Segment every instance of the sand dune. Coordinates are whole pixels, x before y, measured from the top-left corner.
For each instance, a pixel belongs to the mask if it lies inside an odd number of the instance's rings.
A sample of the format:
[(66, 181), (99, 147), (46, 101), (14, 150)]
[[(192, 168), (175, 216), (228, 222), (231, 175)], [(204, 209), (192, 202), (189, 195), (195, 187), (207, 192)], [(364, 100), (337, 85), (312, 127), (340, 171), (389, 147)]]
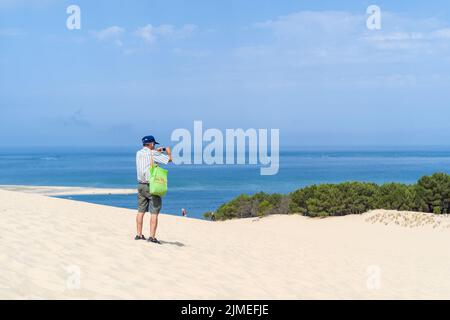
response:
[[(402, 213), (376, 211), (360, 216), (351, 216), (322, 219), (310, 219), (299, 216), (274, 216), (262, 219), (250, 219), (215, 223), (166, 215), (161, 216), (159, 236), (165, 243), (160, 246), (141, 241), (134, 241), (134, 211), (8, 191), (0, 191), (0, 299), (97, 299), (102, 298), (143, 299), (276, 299), (329, 298), (333, 299), (396, 298), (450, 298), (450, 230), (445, 216), (437, 228), (425, 223), (412, 226), (395, 222)], [(428, 219), (427, 215), (412, 221)]]
[(0, 190), (15, 191), (27, 193), (37, 194), (49, 196), (56, 196), (79, 195), (104, 195), (115, 194), (113, 195), (122, 194), (132, 194), (136, 193), (136, 189), (106, 188), (80, 187), (53, 186), (35, 186), (13, 185), (0, 185)]

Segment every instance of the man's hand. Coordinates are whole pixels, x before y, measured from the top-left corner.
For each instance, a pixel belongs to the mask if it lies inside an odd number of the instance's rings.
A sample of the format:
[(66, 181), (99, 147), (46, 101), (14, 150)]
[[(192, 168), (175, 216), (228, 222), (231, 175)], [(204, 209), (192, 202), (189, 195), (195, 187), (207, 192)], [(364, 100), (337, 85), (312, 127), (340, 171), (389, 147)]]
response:
[(165, 151), (169, 158), (169, 162), (172, 162), (171, 148), (169, 147), (160, 147), (156, 150), (161, 153)]
[(172, 162), (171, 148), (170, 147), (166, 147), (166, 152), (169, 158), (169, 162)]

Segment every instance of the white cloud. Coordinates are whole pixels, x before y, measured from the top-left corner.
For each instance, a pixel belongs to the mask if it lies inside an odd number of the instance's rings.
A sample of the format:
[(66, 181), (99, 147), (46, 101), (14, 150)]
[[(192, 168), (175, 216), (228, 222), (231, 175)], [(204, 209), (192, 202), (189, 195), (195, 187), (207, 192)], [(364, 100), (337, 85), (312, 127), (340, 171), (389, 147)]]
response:
[(438, 30), (437, 30), (430, 33), (431, 38), (440, 39), (450, 39), (450, 28), (443, 28)]
[(399, 42), (404, 41), (419, 41), (442, 40), (446, 40), (450, 39), (450, 28), (444, 28), (426, 32), (398, 32), (382, 33), (378, 35), (372, 36), (368, 36), (367, 39), (375, 41), (383, 42), (395, 41)]
[(257, 57), (279, 55), (280, 60), (290, 56), (302, 59), (304, 64), (308, 61), (333, 62), (369, 61), (375, 57), (379, 57), (383, 50), (388, 50), (390, 55), (388, 59), (393, 60), (400, 57), (391, 52), (410, 50), (409, 54), (419, 57), (421, 53), (443, 55), (442, 49), (449, 51), (447, 43), (450, 38), (450, 28), (447, 23), (436, 18), (412, 18), (390, 12), (382, 12), (382, 29), (374, 31), (366, 28), (367, 15), (336, 11), (301, 11), (251, 25), (255, 30), (268, 31), (273, 38), (270, 44), (238, 48), (234, 54), (238, 56), (249, 57), (253, 54)]
[[(232, 66), (235, 73), (243, 75), (235, 77), (244, 79), (246, 75), (256, 75), (247, 77), (253, 85), (283, 84), (285, 88), (300, 88), (315, 83), (321, 85), (347, 85), (353, 87), (409, 87), (449, 82), (448, 78), (443, 77), (449, 67), (450, 45), (450, 30), (449, 23), (435, 18), (414, 18), (382, 11), (382, 30), (369, 30), (366, 26), (367, 15), (347, 12), (315, 11), (297, 12), (252, 24), (246, 31), (252, 42), (233, 49), (231, 54), (234, 59)], [(437, 64), (441, 65), (439, 72), (435, 70)]]
[(374, 37), (367, 37), (367, 39), (370, 39), (376, 41), (400, 41), (417, 40), (421, 40), (426, 38), (425, 34), (423, 33), (418, 33), (412, 32), (414, 33), (404, 32), (395, 32), (391, 33), (387, 33), (373, 36)]
[(159, 26), (154, 26), (149, 24), (143, 27), (139, 27), (134, 33), (137, 37), (141, 38), (147, 42), (151, 44), (155, 43), (159, 39), (175, 39), (186, 38), (190, 36), (197, 28), (197, 26), (192, 24), (187, 24), (179, 28), (169, 24), (163, 24)]
[(92, 33), (95, 38), (100, 41), (113, 41), (116, 45), (121, 46), (123, 44), (121, 39), (122, 37), (125, 33), (125, 29), (121, 27), (117, 26), (112, 26), (99, 31), (94, 32)]
[(276, 36), (283, 39), (294, 38), (305, 38), (309, 39), (313, 38), (331, 36), (339, 33), (341, 36), (354, 34), (357, 30), (359, 26), (365, 25), (365, 15), (355, 15), (347, 12), (333, 11), (303, 11), (281, 16), (274, 19), (252, 25), (257, 28), (268, 29), (272, 31)]
[(150, 24), (144, 27), (141, 27), (136, 30), (134, 34), (139, 37), (150, 43), (152, 43), (156, 41), (156, 37), (154, 29), (156, 29)]
[(99, 31), (90, 32), (92, 36), (99, 41), (104, 42), (112, 42), (123, 49), (124, 54), (129, 55), (139, 51), (139, 44), (129, 37), (134, 36), (148, 44), (153, 44), (161, 40), (175, 40), (184, 39), (190, 36), (197, 29), (197, 25), (187, 24), (179, 27), (169, 24), (164, 24), (156, 26), (149, 24), (138, 28), (132, 32), (127, 32), (124, 28), (117, 26), (112, 26)]

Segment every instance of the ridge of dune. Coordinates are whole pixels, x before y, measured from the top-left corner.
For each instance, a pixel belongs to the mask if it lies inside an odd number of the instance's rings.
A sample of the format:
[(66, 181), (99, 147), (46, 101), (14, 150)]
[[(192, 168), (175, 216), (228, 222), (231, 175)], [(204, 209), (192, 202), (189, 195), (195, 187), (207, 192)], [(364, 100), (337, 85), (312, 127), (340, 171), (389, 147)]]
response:
[(108, 195), (115, 194), (113, 195), (128, 194), (135, 194), (136, 190), (132, 189), (116, 188), (105, 188), (83, 187), (52, 186), (37, 186), (15, 185), (0, 185), (0, 190), (13, 191), (49, 196), (92, 195)]
[[(160, 246), (133, 239), (135, 232), (134, 210), (110, 207), (11, 191), (0, 190), (0, 298), (5, 299), (223, 299), (371, 299), (420, 298), (450, 299), (450, 251), (445, 248), (450, 240), (450, 233), (444, 216), (438, 227), (433, 228), (434, 224), (417, 224), (412, 227), (398, 223), (405, 214), (378, 210), (363, 215), (314, 219), (295, 215), (214, 222), (161, 215), (158, 236), (164, 243)], [(147, 232), (148, 216), (145, 222)]]

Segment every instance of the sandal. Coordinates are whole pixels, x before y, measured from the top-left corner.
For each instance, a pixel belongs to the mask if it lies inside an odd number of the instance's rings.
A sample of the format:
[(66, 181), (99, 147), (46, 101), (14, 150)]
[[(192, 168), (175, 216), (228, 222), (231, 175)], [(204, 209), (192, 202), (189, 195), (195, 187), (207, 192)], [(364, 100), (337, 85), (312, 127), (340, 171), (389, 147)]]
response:
[(156, 243), (157, 244), (161, 244), (161, 242), (155, 238), (150, 237), (148, 240), (148, 242)]

